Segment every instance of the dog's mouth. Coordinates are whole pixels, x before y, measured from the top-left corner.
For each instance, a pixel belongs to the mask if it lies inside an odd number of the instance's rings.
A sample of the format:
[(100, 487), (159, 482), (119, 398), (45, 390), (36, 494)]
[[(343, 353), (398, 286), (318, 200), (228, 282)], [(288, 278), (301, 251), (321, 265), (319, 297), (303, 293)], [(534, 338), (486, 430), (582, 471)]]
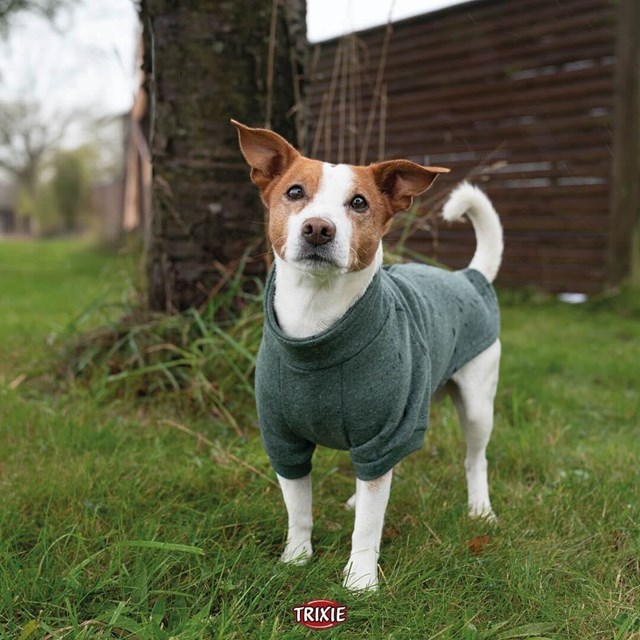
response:
[(296, 265), (306, 270), (314, 271), (339, 267), (339, 264), (331, 252), (319, 247), (312, 249), (307, 249), (299, 251), (295, 257), (290, 258), (290, 261), (296, 263)]
[(332, 261), (325, 256), (317, 254), (311, 254), (300, 258), (300, 260), (307, 261), (314, 263), (332, 263)]

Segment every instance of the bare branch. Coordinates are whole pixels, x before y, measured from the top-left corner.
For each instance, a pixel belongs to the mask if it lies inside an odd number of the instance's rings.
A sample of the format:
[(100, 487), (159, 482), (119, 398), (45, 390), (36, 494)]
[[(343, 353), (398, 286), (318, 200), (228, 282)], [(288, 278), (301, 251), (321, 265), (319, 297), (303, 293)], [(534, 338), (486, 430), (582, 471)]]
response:
[(13, 102), (0, 102), (0, 168), (9, 172), (27, 189), (35, 188), (39, 172), (48, 155), (59, 146), (72, 122), (83, 117), (77, 110), (60, 115), (45, 116), (37, 103), (22, 100)]
[(51, 21), (52, 26), (55, 26), (53, 19), (60, 10), (68, 7), (77, 2), (77, 0), (0, 0), (0, 38), (6, 37), (11, 27), (11, 20), (17, 13), (28, 12), (38, 15)]
[(50, 19), (60, 9), (71, 4), (70, 0), (0, 0), (0, 22), (6, 23), (11, 16), (21, 11), (28, 11), (39, 14)]

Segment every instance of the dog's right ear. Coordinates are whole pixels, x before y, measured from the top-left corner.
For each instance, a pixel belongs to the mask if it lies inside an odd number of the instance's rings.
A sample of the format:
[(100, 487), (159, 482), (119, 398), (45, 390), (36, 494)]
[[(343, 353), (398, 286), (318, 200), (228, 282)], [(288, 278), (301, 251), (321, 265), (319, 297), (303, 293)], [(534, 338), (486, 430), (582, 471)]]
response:
[(262, 191), (269, 185), (273, 179), (283, 174), (286, 170), (299, 155), (298, 151), (283, 138), (270, 130), (249, 127), (231, 119), (231, 122), (238, 132), (240, 148), (245, 159), (251, 168), (251, 181)]

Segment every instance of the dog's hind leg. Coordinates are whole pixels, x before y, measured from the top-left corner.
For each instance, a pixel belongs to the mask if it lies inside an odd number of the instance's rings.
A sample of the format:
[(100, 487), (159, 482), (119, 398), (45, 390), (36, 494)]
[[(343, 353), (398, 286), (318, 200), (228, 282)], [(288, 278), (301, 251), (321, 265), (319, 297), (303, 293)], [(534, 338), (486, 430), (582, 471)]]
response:
[(490, 503), (487, 473), (486, 449), (492, 432), (494, 415), (494, 401), (498, 379), (501, 348), (500, 341), (496, 340), (492, 345), (469, 362), (452, 376), (453, 385), (451, 393), (465, 436), (467, 448), (465, 466), (467, 480), (469, 515), (473, 517), (481, 517), (493, 520), (495, 516)]
[(356, 507), (356, 493), (355, 493), (345, 502), (344, 506), (346, 510), (350, 511), (354, 511)]

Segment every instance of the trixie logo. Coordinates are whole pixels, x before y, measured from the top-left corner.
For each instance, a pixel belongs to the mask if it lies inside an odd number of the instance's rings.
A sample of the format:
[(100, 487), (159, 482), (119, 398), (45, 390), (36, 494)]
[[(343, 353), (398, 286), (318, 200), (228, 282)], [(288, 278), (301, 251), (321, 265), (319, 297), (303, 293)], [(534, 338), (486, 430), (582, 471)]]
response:
[(307, 602), (293, 609), (296, 622), (312, 629), (330, 629), (346, 621), (347, 617), (347, 607), (331, 600), (322, 599)]

